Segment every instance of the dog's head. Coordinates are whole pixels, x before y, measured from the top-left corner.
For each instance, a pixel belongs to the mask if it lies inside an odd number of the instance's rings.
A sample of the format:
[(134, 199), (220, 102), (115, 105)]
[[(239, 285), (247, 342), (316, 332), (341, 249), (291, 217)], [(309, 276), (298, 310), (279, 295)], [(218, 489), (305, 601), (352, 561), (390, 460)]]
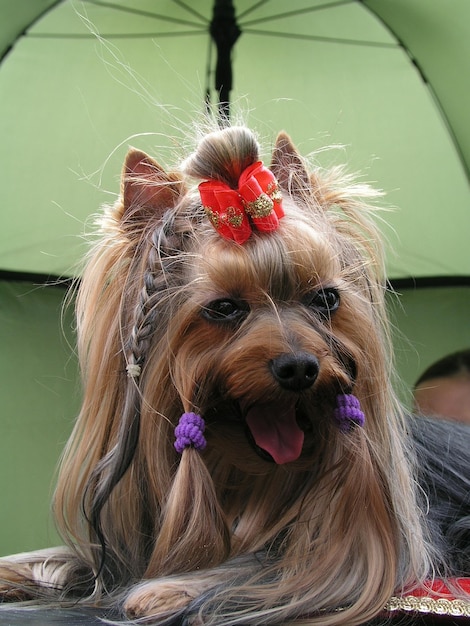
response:
[[(58, 490), (59, 520), (77, 534), (79, 510), (84, 507), (94, 540), (99, 539), (129, 576), (192, 569), (219, 562), (231, 554), (256, 550), (272, 542), (281, 542), (286, 558), (302, 559), (316, 547), (332, 573), (357, 553), (357, 577), (368, 577), (365, 553), (379, 555), (388, 580), (395, 580), (397, 562), (406, 540), (400, 536), (404, 518), (412, 522), (408, 534), (416, 533), (417, 522), (409, 512), (412, 493), (390, 379), (380, 244), (367, 206), (359, 198), (360, 189), (333, 176), (309, 171), (288, 137), (282, 133), (276, 141), (269, 170), (274, 182), (279, 211), (268, 228), (244, 215), (248, 230), (242, 242), (221, 227), (219, 217), (192, 181), (212, 181), (236, 192), (244, 173), (259, 161), (259, 147), (252, 133), (242, 127), (222, 129), (205, 137), (179, 173), (168, 173), (146, 154), (132, 149), (124, 165), (121, 198), (104, 219), (104, 235), (85, 270), (78, 301), (79, 343), (85, 379), (84, 404)], [(205, 422), (206, 449), (199, 451), (190, 446), (179, 455), (174, 446), (174, 430), (182, 413), (197, 412)], [(352, 420), (348, 428), (338, 422), (337, 398), (352, 395), (359, 400), (366, 420), (363, 427)], [(238, 229), (231, 202), (225, 202), (225, 224)], [(339, 539), (327, 555), (323, 553), (334, 534)]]
[[(371, 387), (371, 380), (384, 379), (380, 321), (380, 260), (370, 254), (365, 215), (357, 224), (351, 201), (332, 191), (327, 192), (314, 177), (309, 176), (289, 139), (281, 134), (274, 150), (270, 168), (283, 190), (283, 215), (277, 229), (265, 233), (255, 228), (243, 244), (224, 237), (211, 226), (198, 193), (185, 188), (175, 175), (167, 175), (157, 163), (136, 150), (128, 155), (123, 178), (123, 204), (119, 206), (116, 228), (121, 234), (120, 249), (123, 258), (112, 266), (113, 275), (120, 271), (120, 333), (123, 339), (121, 371), (131, 372), (131, 381), (123, 381), (121, 386), (138, 384), (144, 406), (162, 415), (171, 429), (182, 412), (192, 410), (204, 416), (210, 455), (211, 441), (241, 467), (254, 453), (278, 464), (299, 462), (308, 467), (319, 439), (331, 440), (338, 427), (334, 417), (337, 396), (355, 391), (367, 404), (369, 395), (381, 396), (378, 385)], [(198, 177), (216, 177), (236, 189), (241, 174), (259, 158), (252, 137), (245, 129), (233, 128), (207, 137), (196, 155), (186, 163), (186, 170)], [(82, 308), (88, 316), (89, 297)], [(214, 154), (204, 156), (209, 144)], [(106, 289), (115, 289), (115, 279)]]

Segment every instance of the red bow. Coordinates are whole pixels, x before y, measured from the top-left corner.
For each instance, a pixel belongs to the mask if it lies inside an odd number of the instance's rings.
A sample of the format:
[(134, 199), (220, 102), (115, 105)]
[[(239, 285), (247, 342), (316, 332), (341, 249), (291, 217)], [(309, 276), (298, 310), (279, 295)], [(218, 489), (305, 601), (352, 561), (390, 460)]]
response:
[(212, 224), (219, 234), (225, 238), (231, 239), (242, 245), (250, 237), (253, 225), (257, 230), (265, 232), (276, 230), (279, 224), (279, 219), (283, 217), (282, 198), (278, 183), (272, 172), (264, 166), (262, 162), (258, 161), (244, 170), (240, 177), (236, 191), (224, 183), (216, 180), (211, 180), (200, 183), (199, 190), (203, 206)]

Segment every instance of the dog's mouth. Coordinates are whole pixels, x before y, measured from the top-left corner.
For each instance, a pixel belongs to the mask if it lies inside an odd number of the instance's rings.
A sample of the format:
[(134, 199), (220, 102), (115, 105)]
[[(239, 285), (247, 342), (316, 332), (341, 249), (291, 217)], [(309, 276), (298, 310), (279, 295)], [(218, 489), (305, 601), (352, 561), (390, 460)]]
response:
[(262, 458), (272, 461), (280, 465), (297, 460), (302, 452), (304, 441), (304, 433), (297, 423), (296, 401), (281, 403), (259, 404), (241, 408), (243, 413), (248, 432), (248, 437), (255, 449)]
[(344, 384), (333, 389), (330, 383), (327, 388), (317, 387), (315, 394), (288, 394), (272, 397), (267, 401), (240, 398), (234, 399), (227, 395), (223, 398), (214, 398), (206, 410), (202, 411), (207, 426), (215, 432), (224, 433), (233, 441), (239, 441), (233, 437), (243, 437), (258, 456), (265, 461), (281, 465), (299, 461), (304, 454), (312, 454), (313, 447), (320, 437), (326, 436), (325, 430), (331, 422), (330, 418), (335, 407), (335, 401), (337, 394), (344, 391)]

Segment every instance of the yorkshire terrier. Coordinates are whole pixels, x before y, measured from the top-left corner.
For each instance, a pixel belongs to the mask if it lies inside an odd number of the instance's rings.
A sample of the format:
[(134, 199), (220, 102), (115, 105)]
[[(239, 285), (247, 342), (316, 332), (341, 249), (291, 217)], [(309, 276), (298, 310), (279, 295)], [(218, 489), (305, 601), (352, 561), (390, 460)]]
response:
[(383, 252), (370, 205), (373, 193), (335, 172), (308, 168), (286, 133), (278, 135), (269, 168), (260, 161), (260, 147), (252, 131), (237, 125), (203, 135), (194, 153), (170, 174), (145, 153), (131, 149), (124, 166), (120, 199), (102, 219), (102, 237), (90, 254), (77, 295), (78, 345), (84, 385), (83, 406), (63, 458), (55, 499), (56, 522), (69, 547), (10, 557), (0, 567), (4, 599), (70, 599), (96, 606), (113, 604), (138, 623), (228, 625), (357, 625), (382, 620), (415, 602), (447, 601), (453, 610), (470, 616), (470, 604), (460, 577), (470, 574), (468, 429), (422, 418), (406, 418), (394, 394), (390, 339), (384, 300)]

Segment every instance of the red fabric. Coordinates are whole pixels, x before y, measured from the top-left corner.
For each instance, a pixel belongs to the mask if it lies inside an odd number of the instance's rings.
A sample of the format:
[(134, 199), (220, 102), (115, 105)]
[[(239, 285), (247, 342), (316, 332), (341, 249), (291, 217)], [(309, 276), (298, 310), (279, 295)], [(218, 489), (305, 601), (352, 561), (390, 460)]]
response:
[(448, 580), (448, 584), (442, 580), (438, 579), (432, 581), (426, 582), (424, 587), (413, 590), (405, 595), (410, 595), (416, 597), (444, 598), (449, 600), (456, 599), (455, 593), (452, 589), (454, 588), (468, 595), (470, 600), (470, 578), (454, 578)]
[(280, 193), (277, 181), (271, 171), (258, 161), (244, 170), (240, 177), (237, 191), (231, 188), (223, 182), (215, 180), (210, 180), (200, 183), (199, 188), (202, 203), (214, 228), (225, 238), (230, 239), (242, 244), (250, 237), (253, 225), (257, 230), (264, 232), (272, 231), (278, 229), (279, 221), (284, 215)]

